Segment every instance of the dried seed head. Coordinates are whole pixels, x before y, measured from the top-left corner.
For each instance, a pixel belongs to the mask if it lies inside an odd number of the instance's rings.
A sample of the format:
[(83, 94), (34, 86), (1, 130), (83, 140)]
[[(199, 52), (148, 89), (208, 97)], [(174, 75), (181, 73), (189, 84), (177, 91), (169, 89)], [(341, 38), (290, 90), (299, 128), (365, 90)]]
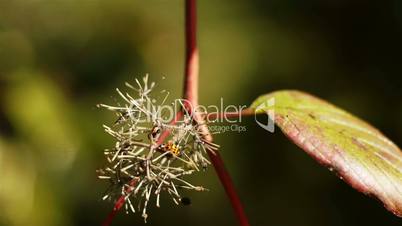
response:
[[(142, 216), (146, 221), (148, 203), (151, 199), (151, 195), (155, 197), (156, 206), (160, 207), (160, 193), (167, 193), (176, 204), (182, 203), (189, 204), (191, 199), (181, 197), (179, 190), (184, 189), (199, 191), (205, 191), (203, 187), (194, 185), (185, 180), (186, 176), (201, 169), (205, 170), (210, 163), (206, 157), (207, 151), (216, 151), (218, 146), (203, 140), (197, 124), (193, 122), (191, 115), (185, 112), (182, 120), (172, 125), (163, 116), (164, 104), (169, 93), (165, 91), (160, 92), (164, 95), (162, 101), (158, 101), (159, 97), (153, 97), (152, 92), (156, 83), (148, 83), (148, 76), (144, 76), (142, 83), (136, 79), (137, 87), (126, 82), (126, 86), (137, 94), (132, 96), (128, 93), (124, 93), (117, 89), (116, 90), (125, 103), (114, 106), (99, 104), (98, 106), (115, 112), (118, 118), (113, 126), (103, 126), (106, 132), (116, 139), (115, 147), (103, 151), (107, 161), (106, 167), (97, 171), (99, 178), (110, 181), (110, 186), (102, 200), (117, 201), (122, 196), (126, 211), (136, 212), (136, 210), (142, 212)], [(160, 137), (165, 133), (170, 133), (165, 142), (159, 145)], [(173, 112), (181, 109), (172, 109)], [(182, 106), (180, 99), (178, 103)]]

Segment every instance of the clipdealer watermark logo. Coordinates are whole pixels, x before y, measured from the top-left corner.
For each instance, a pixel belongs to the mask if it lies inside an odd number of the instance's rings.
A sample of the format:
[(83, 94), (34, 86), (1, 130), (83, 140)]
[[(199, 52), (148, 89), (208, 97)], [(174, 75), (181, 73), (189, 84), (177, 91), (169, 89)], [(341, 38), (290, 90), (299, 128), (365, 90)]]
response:
[[(256, 107), (255, 112), (255, 120), (258, 125), (264, 129), (272, 133), (274, 133), (275, 129), (275, 121), (274, 123), (275, 117), (275, 112), (273, 108), (275, 104), (275, 98), (271, 98), (266, 101), (265, 101)], [(259, 121), (261, 120), (257, 119), (257, 114), (261, 112), (265, 112), (268, 116), (267, 122)]]
[[(193, 112), (184, 111), (186, 115), (191, 115), (195, 112), (203, 116), (210, 132), (215, 133), (235, 132), (239, 133), (247, 131), (246, 125), (242, 125), (243, 115), (238, 113), (248, 108), (246, 105), (225, 105), (222, 97), (219, 104), (220, 105), (213, 105), (203, 106), (205, 105), (192, 106), (191, 103), (184, 99), (177, 99), (171, 104), (157, 106), (157, 109), (150, 109), (155, 107), (150, 105), (144, 110), (154, 112), (154, 114), (150, 114), (139, 121), (141, 123), (153, 121), (150, 115), (159, 119), (163, 123), (170, 123), (181, 109), (192, 109)], [(275, 99), (271, 98), (256, 107), (254, 113), (255, 122), (262, 128), (272, 133), (273, 133), (275, 128), (274, 123), (275, 113), (272, 107), (275, 105)], [(266, 122), (256, 117), (259, 113), (264, 113), (268, 116)], [(186, 119), (182, 118), (179, 122)]]

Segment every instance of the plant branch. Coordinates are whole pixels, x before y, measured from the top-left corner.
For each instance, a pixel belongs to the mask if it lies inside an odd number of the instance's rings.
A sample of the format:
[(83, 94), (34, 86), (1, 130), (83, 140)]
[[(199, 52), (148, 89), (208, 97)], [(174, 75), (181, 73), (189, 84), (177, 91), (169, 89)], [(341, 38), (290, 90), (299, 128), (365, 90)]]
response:
[(183, 98), (189, 101), (192, 106), (198, 106), (198, 84), (199, 62), (198, 51), (196, 41), (196, 30), (197, 26), (196, 21), (196, 0), (185, 0), (185, 37), (186, 43), (185, 50), (186, 48), (185, 57), (185, 74), (184, 89)]
[(255, 111), (252, 109), (250, 107), (239, 112), (224, 112), (210, 113), (204, 114), (204, 118), (208, 121), (214, 120), (217, 119), (226, 119), (235, 118), (243, 116), (250, 116), (255, 115)]
[[(156, 145), (158, 146), (162, 144), (164, 141), (169, 135), (171, 131), (169, 130), (165, 130), (160, 136), (157, 141)], [(170, 122), (170, 125), (174, 125), (182, 118), (184, 113), (182, 112), (184, 111), (178, 111), (176, 115), (175, 114), (175, 118)]]
[[(102, 226), (107, 226), (111, 225), (112, 221), (118, 212), (122, 207), (124, 205), (126, 196), (124, 195), (123, 195), (119, 197), (119, 198), (115, 203), (113, 210), (112, 210), (104, 221), (103, 220)], [(134, 187), (138, 181), (138, 178), (134, 178), (134, 179), (130, 181), (130, 188), (129, 186), (126, 190), (127, 193), (130, 193), (134, 188)]]
[[(214, 141), (207, 127), (201, 114), (196, 111), (192, 111), (192, 108), (198, 106), (198, 85), (199, 63), (197, 46), (196, 41), (196, 0), (186, 0), (185, 27), (186, 25), (186, 58), (185, 73), (184, 98), (190, 103), (186, 107), (189, 112), (192, 112), (194, 120), (197, 122), (203, 135), (203, 139), (209, 142)], [(240, 225), (243, 226), (249, 226), (248, 220), (245, 214), (240, 200), (234, 188), (234, 186), (229, 174), (225, 168), (223, 161), (219, 153), (215, 153), (211, 151), (207, 151), (209, 156), (217, 174), (230, 200)]]

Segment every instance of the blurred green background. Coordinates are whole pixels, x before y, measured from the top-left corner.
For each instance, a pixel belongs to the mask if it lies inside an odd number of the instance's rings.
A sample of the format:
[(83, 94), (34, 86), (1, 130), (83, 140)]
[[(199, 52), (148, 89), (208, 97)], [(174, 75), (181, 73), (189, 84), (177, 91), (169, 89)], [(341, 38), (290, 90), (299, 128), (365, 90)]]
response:
[[(99, 225), (112, 208), (112, 203), (99, 201), (108, 184), (96, 179), (95, 170), (104, 164), (103, 149), (113, 145), (113, 141), (102, 129), (102, 123), (110, 124), (115, 121), (114, 114), (95, 108), (98, 102), (115, 103), (117, 96), (113, 89), (148, 73), (162, 87), (172, 92), (171, 97), (179, 97), (182, 91), (184, 53), (183, 0), (158, 0), (152, 1), (122, 0), (0, 0), (0, 225), (44, 226)], [(291, 0), (215, 1), (200, 0), (198, 5), (200, 61), (201, 65), (200, 98), (202, 104), (218, 104), (221, 96), (227, 104), (243, 105), (251, 103), (258, 95), (282, 88), (301, 89), (325, 98), (367, 120), (379, 128), (398, 144), (402, 144), (402, 63), (402, 2), (398, 0), (370, 1), (346, 0), (327, 1), (309, 0), (301, 1)], [(232, 132), (216, 135), (216, 142), (222, 146), (221, 152), (244, 204), (252, 225), (344, 226), (373, 225), (402, 225), (400, 220), (384, 209), (381, 204), (355, 191), (292, 144), (278, 131), (272, 135), (256, 125), (251, 117), (244, 121), (248, 131), (240, 134)], [(236, 225), (235, 220), (226, 196), (212, 168), (192, 178), (194, 182), (209, 188), (209, 193), (190, 193), (194, 203), (189, 207), (176, 206), (169, 200), (165, 199), (160, 209), (151, 206), (148, 225)], [(140, 215), (125, 215), (122, 210), (112, 225), (144, 225)]]

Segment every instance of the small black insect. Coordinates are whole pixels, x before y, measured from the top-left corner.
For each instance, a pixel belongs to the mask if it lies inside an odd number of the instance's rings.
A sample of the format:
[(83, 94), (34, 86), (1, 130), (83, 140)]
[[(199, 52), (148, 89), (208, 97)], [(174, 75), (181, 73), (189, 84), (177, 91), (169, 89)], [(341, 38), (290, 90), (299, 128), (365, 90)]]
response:
[(191, 205), (191, 199), (187, 197), (184, 197), (180, 199), (180, 202), (184, 205), (186, 206)]

